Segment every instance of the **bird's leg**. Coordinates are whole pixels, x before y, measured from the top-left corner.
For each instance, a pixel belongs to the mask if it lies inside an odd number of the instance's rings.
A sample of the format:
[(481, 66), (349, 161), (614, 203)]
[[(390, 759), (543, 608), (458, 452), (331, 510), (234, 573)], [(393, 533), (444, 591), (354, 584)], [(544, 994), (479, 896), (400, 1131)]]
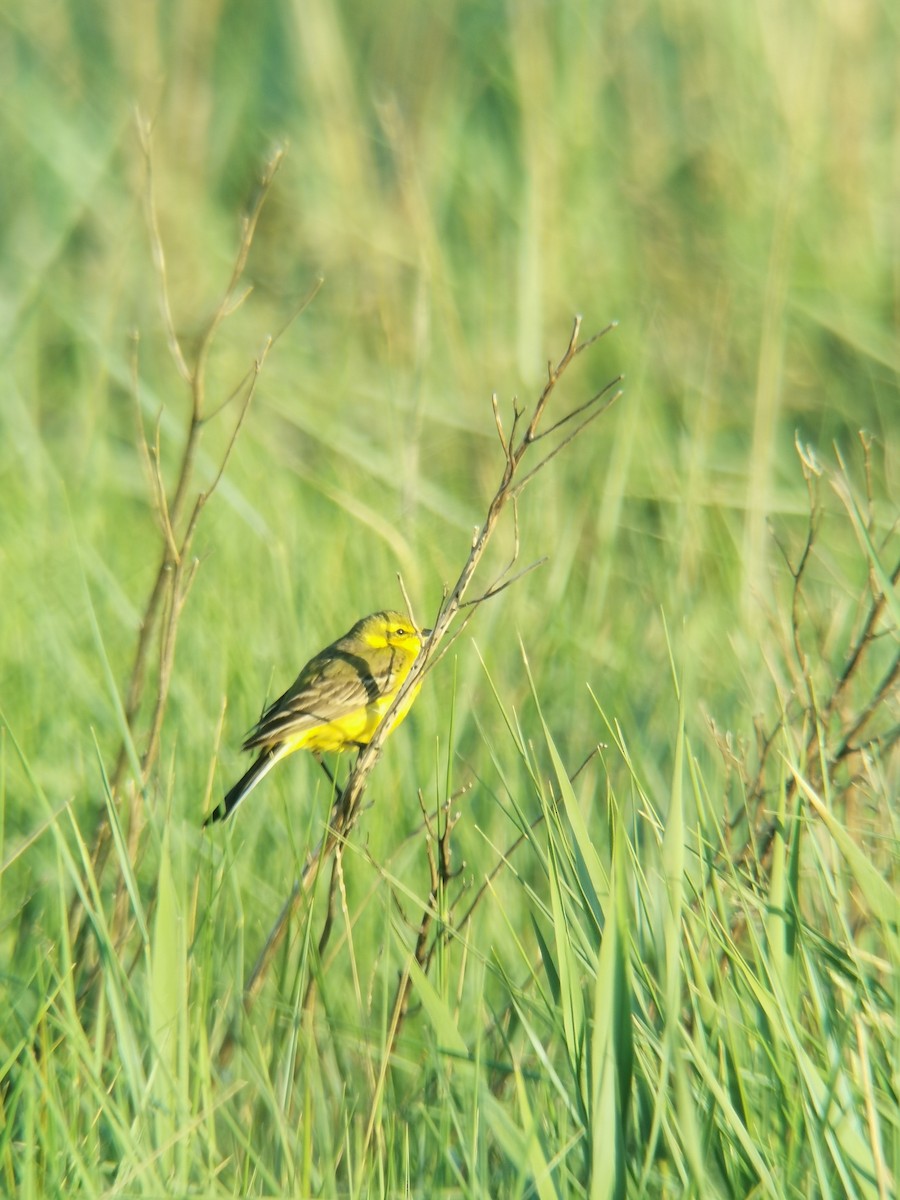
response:
[(335, 778), (332, 772), (324, 760), (319, 752), (314, 752), (314, 757), (325, 773), (333, 789), (336, 787)]

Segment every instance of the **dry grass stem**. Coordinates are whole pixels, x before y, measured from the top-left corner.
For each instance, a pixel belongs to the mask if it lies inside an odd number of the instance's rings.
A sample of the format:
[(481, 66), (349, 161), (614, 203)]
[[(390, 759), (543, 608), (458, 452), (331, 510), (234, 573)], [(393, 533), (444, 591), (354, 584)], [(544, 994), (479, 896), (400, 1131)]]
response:
[[(468, 621), (479, 606), (514, 581), (501, 582), (519, 557), (517, 501), (527, 484), (554, 459), (559, 452), (584, 432), (593, 418), (608, 410), (622, 392), (614, 390), (622, 377), (617, 377), (550, 427), (547, 435), (590, 409), (596, 409), (522, 478), (519, 471), (531, 447), (544, 436), (538, 430), (558, 385), (575, 358), (615, 328), (615, 322), (583, 342), (579, 341), (582, 319), (576, 315), (566, 349), (555, 366), (549, 362), (546, 381), (536, 401), (523, 433), (518, 433), (526, 411), (513, 400), (513, 420), (509, 438), (505, 436), (496, 395), (491, 396), (491, 408), (504, 458), (501, 476), (482, 524), (474, 533), (469, 553), (454, 586), (446, 592), (428, 640), (369, 744), (362, 749), (346, 783), (332, 808), (328, 829), (307, 860), (299, 882), (295, 885), (268, 937), (263, 950), (247, 979), (244, 995), (245, 1006), (249, 1011), (262, 985), (272, 956), (286, 929), (290, 914), (317, 874), (322, 859), (328, 857), (346, 839), (357, 821), (365, 788), (406, 695), (434, 665), (439, 658), (438, 649), (465, 603), (466, 594), (506, 506), (513, 504), (515, 545), (512, 559), (496, 581), (469, 605), (463, 621)], [(519, 577), (534, 569), (529, 567)]]
[[(139, 457), (148, 480), (161, 535), (159, 562), (142, 616), (123, 707), (126, 730), (109, 779), (113, 802), (119, 804), (131, 747), (140, 741), (139, 716), (148, 702), (148, 677), (153, 676), (152, 694), (149, 698), (149, 717), (140, 758), (140, 775), (130, 790), (128, 854), (135, 863), (141, 842), (143, 793), (156, 763), (173, 674), (180, 620), (200, 563), (191, 551), (202, 512), (221, 482), (254, 396), (268, 353), (289, 322), (274, 337), (269, 337), (241, 382), (212, 415), (219, 415), (230, 402), (238, 401), (238, 412), (210, 484), (198, 489), (195, 481), (197, 452), (203, 427), (210, 417), (206, 412), (207, 366), (216, 337), (225, 320), (241, 305), (251, 289), (239, 289), (260, 216), (284, 153), (278, 148), (264, 169), (250, 212), (244, 216), (229, 279), (203, 331), (193, 361), (187, 356), (176, 329), (170, 297), (169, 270), (162, 236), (156, 191), (150, 123), (138, 116), (137, 127), (144, 164), (144, 211), (167, 345), (174, 367), (189, 393), (187, 422), (173, 487), (169, 491), (164, 481), (159, 413), (152, 442), (148, 439), (140, 410), (138, 340), (134, 340), (131, 361), (132, 388), (137, 423), (136, 438)], [(98, 815), (97, 830), (90, 860), (99, 881), (111, 848), (111, 832), (104, 807)], [(72, 939), (80, 941), (84, 931), (83, 908), (76, 898), (69, 912)], [(116, 910), (120, 917), (113, 927), (121, 932), (125, 909), (121, 879), (117, 886)], [(318, 290), (319, 280), (289, 319), (303, 310)], [(188, 512), (188, 499), (193, 488), (197, 490)]]

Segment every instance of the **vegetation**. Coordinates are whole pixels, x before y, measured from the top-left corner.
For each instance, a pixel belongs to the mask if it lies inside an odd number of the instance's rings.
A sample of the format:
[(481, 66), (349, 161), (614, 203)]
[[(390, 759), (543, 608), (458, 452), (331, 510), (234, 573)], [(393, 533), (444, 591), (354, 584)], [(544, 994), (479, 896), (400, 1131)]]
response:
[[(900, 1178), (898, 844), (900, 768), (896, 138), (897, 27), (883, 7), (648, 5), (527, 4), (93, 5), (39, 1), (3, 15), (1, 333), (6, 371), (0, 418), (0, 648), (0, 1192), (17, 1196), (888, 1197)], [(241, 737), (306, 660), (366, 612), (405, 605), (438, 635), (412, 716), (332, 789), (310, 756), (293, 755), (225, 825), (201, 830), (202, 817), (242, 771)]]

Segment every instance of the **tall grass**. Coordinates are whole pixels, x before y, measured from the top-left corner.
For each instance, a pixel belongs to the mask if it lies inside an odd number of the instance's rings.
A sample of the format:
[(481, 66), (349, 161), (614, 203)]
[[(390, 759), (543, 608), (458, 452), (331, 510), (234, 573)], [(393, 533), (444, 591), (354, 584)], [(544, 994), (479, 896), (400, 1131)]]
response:
[[(192, 1), (172, 7), (32, 3), (0, 17), (2, 201), (0, 504), (0, 1191), (15, 1196), (892, 1196), (900, 1170), (898, 1114), (897, 355), (895, 22), (876, 4), (723, 7), (664, 0), (635, 9), (580, 4), (367, 6), (345, 1), (212, 7)], [(546, 564), (482, 606), (386, 748), (355, 833), (298, 906), (250, 1005), (243, 988), (330, 809), (324, 777), (298, 754), (269, 778), (231, 828), (200, 835), (201, 815), (241, 769), (240, 736), (308, 656), (368, 610), (399, 603), (398, 569), (424, 618), (459, 571), (503, 464), (489, 396), (506, 422), (538, 393), (578, 310), (589, 329), (620, 323), (566, 378), (567, 405), (625, 371), (627, 396), (534, 483), (494, 545), (483, 583), (513, 555)], [(158, 498), (176, 487), (192, 398), (169, 353), (172, 332), (191, 359), (219, 301), (260, 175), (275, 146), (287, 148), (253, 241), (245, 278), (254, 288), (223, 324), (207, 364), (207, 399), (188, 501), (215, 482), (240, 402), (222, 403), (323, 273), (325, 285), (269, 351), (232, 455), (194, 533), (157, 758), (143, 769), (159, 682), (159, 650), (147, 662), (148, 691), (129, 720), (128, 675), (163, 549)], [(148, 127), (173, 329), (161, 317), (139, 128)]]

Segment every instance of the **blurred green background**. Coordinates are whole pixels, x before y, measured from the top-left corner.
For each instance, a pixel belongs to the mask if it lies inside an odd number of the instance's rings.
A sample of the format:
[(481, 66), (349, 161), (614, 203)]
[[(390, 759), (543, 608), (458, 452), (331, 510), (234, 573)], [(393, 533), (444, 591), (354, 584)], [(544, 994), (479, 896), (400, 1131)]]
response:
[[(748, 741), (757, 712), (772, 714), (788, 587), (770, 526), (795, 555), (805, 539), (808, 501), (794, 434), (832, 463), (834, 443), (863, 487), (858, 430), (871, 434), (876, 519), (884, 529), (896, 518), (900, 285), (900, 106), (897, 15), (875, 0), (711, 5), (700, 0), (363, 3), (347, 0), (114, 4), (34, 0), (0, 14), (0, 345), (2, 354), (0, 546), (3, 746), (4, 952), (14, 956), (54, 928), (44, 908), (60, 867), (50, 836), (29, 840), (44, 820), (12, 739), (53, 811), (70, 804), (88, 832), (103, 809), (101, 777), (120, 743), (117, 709), (161, 549), (151, 490), (138, 451), (136, 406), (172, 485), (190, 404), (167, 349), (148, 231), (138, 117), (151, 125), (154, 186), (175, 328), (189, 351), (227, 284), (243, 214), (274, 147), (286, 147), (246, 268), (252, 293), (225, 325), (211, 355), (209, 411), (216, 411), (321, 273), (325, 286), (273, 347), (226, 475), (205, 512), (193, 547), (201, 562), (183, 616), (151, 818), (156, 837), (141, 868), (154, 879), (162, 827), (168, 821), (183, 887), (214, 854), (196, 833), (205, 802), (244, 769), (238, 746), (264, 700), (285, 688), (305, 659), (369, 610), (399, 605), (398, 570), (424, 623), (458, 573), (503, 468), (489, 400), (495, 390), (508, 425), (514, 397), (530, 407), (580, 312), (588, 335), (616, 319), (620, 326), (580, 360), (554, 402), (557, 417), (624, 372), (624, 398), (536, 481), (520, 503), (521, 565), (547, 555), (547, 564), (482, 608), (388, 747), (360, 835), (379, 859), (418, 824), (414, 790), (473, 783), (457, 836), (459, 854), (479, 878), (511, 836), (492, 757), (507, 735), (474, 643), (504, 704), (520, 713), (526, 739), (539, 730), (522, 655), (524, 645), (546, 722), (573, 769), (607, 733), (587, 689), (622, 727), (638, 767), (665, 812), (677, 711), (665, 627), (713, 797), (724, 775), (703, 719)], [(242, 910), (251, 960), (322, 818), (323, 789), (313, 764), (294, 760), (271, 776), (242, 811), (223, 911)], [(808, 580), (826, 647), (843, 646), (867, 572), (850, 527), (828, 519)], [(232, 432), (234, 403), (204, 428), (197, 486), (209, 485)], [(496, 539), (481, 587), (513, 552), (511, 521)], [(36, 1000), (27, 990), (14, 1001), (26, 1025)], [(595, 774), (581, 781), (586, 805), (604, 787)]]
[[(753, 711), (758, 600), (770, 594), (768, 518), (804, 521), (806, 497), (793, 446), (795, 430), (827, 459), (833, 439), (852, 457), (857, 429), (878, 437), (873, 462), (896, 485), (888, 435), (897, 425), (898, 224), (895, 24), (878, 4), (767, 6), (540, 4), (353, 5), (29, 5), (3, 21), (2, 331), (6, 397), (2, 409), (5, 704), (22, 743), (62, 790), (77, 793), (92, 724), (103, 745), (110, 701), (97, 674), (83, 596), (90, 590), (117, 679), (121, 679), (155, 564), (149, 490), (137, 457), (131, 377), (135, 333), (144, 423), (159, 426), (164, 469), (173, 470), (185, 425), (186, 395), (165, 350), (145, 219), (136, 111), (153, 124), (154, 171), (175, 325), (189, 348), (226, 284), (242, 211), (275, 144), (288, 148), (249, 260), (253, 295), (228, 325), (213, 357), (211, 409), (224, 398), (321, 272), (325, 287), (272, 353), (236, 455), (200, 533), (201, 570), (184, 621), (180, 653), (204, 668), (179, 674), (171, 739), (199, 751), (223, 696), (230, 696), (228, 745), (254, 717), (260, 695), (360, 614), (396, 600), (399, 568), (424, 614), (455, 575), (501, 468), (488, 398), (529, 403), (579, 311), (589, 333), (616, 317), (621, 328), (592, 354), (564, 399), (573, 404), (621, 370), (627, 397), (522, 504), (522, 562), (550, 553), (549, 565), (483, 612), (476, 627), (513, 698), (522, 692), (516, 634), (532, 648), (536, 674), (571, 702), (589, 681), (610, 711), (648, 729), (668, 687), (660, 610), (674, 627), (700, 696), (732, 713)], [(227, 412), (206, 431), (207, 480), (231, 430)]]

